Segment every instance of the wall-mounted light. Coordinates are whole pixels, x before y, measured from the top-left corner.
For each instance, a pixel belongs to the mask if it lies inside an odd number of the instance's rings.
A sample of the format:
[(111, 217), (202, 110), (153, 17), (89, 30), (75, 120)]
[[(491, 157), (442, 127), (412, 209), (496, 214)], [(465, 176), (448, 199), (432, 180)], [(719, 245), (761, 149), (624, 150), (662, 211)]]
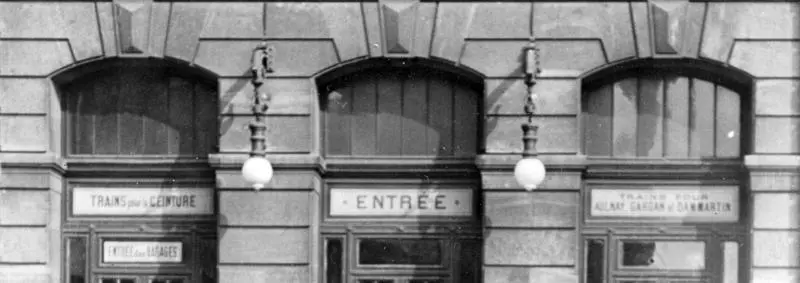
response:
[(251, 138), (251, 147), (250, 158), (243, 163), (242, 170), (242, 174), (245, 180), (252, 184), (253, 188), (257, 191), (263, 188), (272, 179), (273, 173), (273, 169), (271, 163), (266, 157), (266, 128), (265, 119), (269, 104), (270, 97), (264, 85), (268, 73), (272, 72), (271, 68), (274, 48), (264, 43), (260, 43), (254, 50), (251, 70), (253, 74), (252, 82), (254, 86), (254, 100), (252, 110), (255, 118), (250, 124)]
[(537, 157), (537, 152), (535, 148), (538, 139), (537, 136), (538, 126), (533, 124), (536, 94), (534, 93), (533, 88), (536, 83), (536, 77), (540, 71), (538, 65), (538, 49), (533, 38), (525, 48), (525, 83), (527, 86), (527, 96), (524, 109), (528, 119), (527, 122), (522, 124), (523, 138), (523, 146), (522, 159), (517, 162), (514, 171), (514, 175), (517, 182), (524, 188), (529, 191), (536, 189), (545, 179), (546, 169), (543, 163)]

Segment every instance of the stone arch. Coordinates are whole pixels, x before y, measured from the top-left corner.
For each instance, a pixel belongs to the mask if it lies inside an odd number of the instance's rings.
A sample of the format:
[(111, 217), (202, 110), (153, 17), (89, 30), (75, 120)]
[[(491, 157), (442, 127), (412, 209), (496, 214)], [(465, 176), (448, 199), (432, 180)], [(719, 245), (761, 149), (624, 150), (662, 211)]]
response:
[(318, 86), (324, 86), (341, 77), (354, 73), (374, 69), (382, 69), (389, 68), (406, 69), (415, 68), (435, 70), (442, 72), (448, 73), (465, 78), (467, 82), (482, 83), (486, 76), (478, 71), (465, 65), (458, 65), (446, 59), (428, 58), (415, 57), (413, 58), (365, 58), (343, 62), (329, 66), (312, 75)]
[[(652, 157), (667, 158), (678, 156), (701, 158), (740, 158), (752, 150), (752, 125), (754, 78), (751, 74), (737, 68), (711, 60), (686, 58), (654, 59), (650, 58), (622, 61), (594, 69), (581, 76), (581, 111), (583, 118), (580, 128), (583, 143), (582, 152), (588, 155), (597, 155), (601, 152), (608, 152), (599, 156), (620, 157)], [(669, 144), (685, 142), (689, 148), (694, 146), (690, 140), (696, 140), (701, 136), (693, 136), (699, 131), (717, 131), (716, 136), (703, 134), (712, 143), (711, 148), (702, 149), (711, 153), (686, 152), (686, 147), (670, 153)], [(725, 120), (731, 121), (737, 140), (728, 147), (719, 143), (720, 137), (718, 122)], [(591, 141), (598, 131), (609, 135), (605, 141), (601, 141), (600, 150)], [(676, 132), (688, 132), (677, 134), (677, 140), (668, 140), (668, 135)], [(614, 117), (619, 111), (627, 112), (626, 119)], [(713, 119), (706, 128), (702, 128), (703, 120)], [(633, 145), (634, 149), (622, 150), (625, 146), (618, 143)], [(704, 110), (697, 109), (695, 103), (705, 106)], [(615, 127), (634, 129), (616, 131)], [(616, 150), (627, 152), (618, 156)], [(598, 100), (597, 96), (606, 97)]]

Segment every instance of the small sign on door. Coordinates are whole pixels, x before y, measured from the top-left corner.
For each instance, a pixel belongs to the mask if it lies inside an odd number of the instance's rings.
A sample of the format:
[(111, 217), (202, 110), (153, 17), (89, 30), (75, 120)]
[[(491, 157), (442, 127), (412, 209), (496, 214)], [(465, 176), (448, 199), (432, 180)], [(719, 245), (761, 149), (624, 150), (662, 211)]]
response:
[(146, 241), (103, 241), (103, 263), (180, 263), (183, 257), (182, 250), (183, 245), (182, 242), (168, 242)]

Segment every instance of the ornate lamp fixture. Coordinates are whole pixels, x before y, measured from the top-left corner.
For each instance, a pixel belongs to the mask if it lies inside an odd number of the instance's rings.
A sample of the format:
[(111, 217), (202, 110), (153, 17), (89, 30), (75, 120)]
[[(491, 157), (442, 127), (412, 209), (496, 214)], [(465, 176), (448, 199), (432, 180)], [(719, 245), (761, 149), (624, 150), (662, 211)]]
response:
[(527, 86), (528, 95), (526, 99), (524, 110), (528, 117), (527, 123), (522, 123), (523, 139), (523, 146), (522, 159), (517, 162), (514, 171), (515, 178), (519, 184), (529, 191), (536, 189), (543, 181), (545, 177), (546, 171), (544, 164), (537, 158), (537, 152), (535, 148), (538, 139), (537, 136), (538, 126), (533, 124), (533, 119), (535, 108), (535, 103), (536, 95), (532, 89), (536, 83), (536, 77), (540, 71), (538, 65), (538, 49), (533, 38), (528, 45), (524, 48), (526, 57), (525, 66), (525, 83)]
[(268, 73), (272, 72), (271, 66), (273, 58), (274, 48), (264, 43), (260, 43), (254, 50), (251, 70), (253, 74), (252, 82), (254, 86), (254, 101), (252, 109), (255, 118), (250, 124), (251, 138), (251, 147), (250, 158), (243, 165), (242, 170), (242, 174), (245, 179), (252, 184), (254, 189), (257, 191), (263, 188), (271, 179), (273, 175), (273, 169), (270, 161), (266, 159), (266, 125), (264, 121), (268, 110), (270, 97), (264, 85)]

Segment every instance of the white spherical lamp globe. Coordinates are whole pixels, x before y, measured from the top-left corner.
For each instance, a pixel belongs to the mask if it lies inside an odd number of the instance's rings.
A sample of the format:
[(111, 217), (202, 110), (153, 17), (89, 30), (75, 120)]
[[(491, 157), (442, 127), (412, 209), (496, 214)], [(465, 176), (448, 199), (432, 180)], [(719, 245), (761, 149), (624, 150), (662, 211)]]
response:
[(242, 174), (246, 181), (250, 182), (256, 190), (259, 190), (265, 186), (271, 179), (273, 175), (273, 169), (271, 164), (266, 158), (257, 156), (249, 158), (243, 165), (242, 168)]
[(544, 164), (538, 158), (524, 158), (519, 160), (515, 167), (514, 172), (515, 178), (519, 184), (529, 191), (536, 189), (543, 181), (545, 177), (546, 171)]

